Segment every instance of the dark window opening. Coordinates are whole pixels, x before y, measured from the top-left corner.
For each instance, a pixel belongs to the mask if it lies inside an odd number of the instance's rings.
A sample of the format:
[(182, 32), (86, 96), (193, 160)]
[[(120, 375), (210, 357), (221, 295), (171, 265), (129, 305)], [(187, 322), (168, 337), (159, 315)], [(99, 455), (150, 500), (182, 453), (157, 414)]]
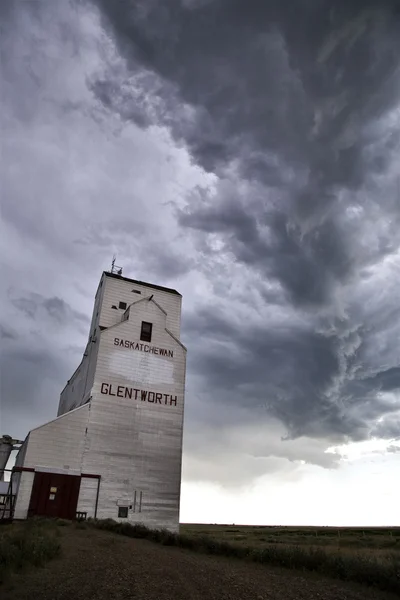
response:
[(125, 302), (119, 302), (119, 309), (127, 310), (126, 309), (127, 307), (127, 303)]
[(151, 342), (152, 330), (152, 323), (146, 322), (142, 322), (140, 340), (142, 341)]
[(139, 290), (133, 289), (132, 292), (137, 294), (141, 294), (141, 291)]
[(121, 518), (127, 518), (128, 516), (128, 507), (119, 507), (118, 510), (118, 517)]

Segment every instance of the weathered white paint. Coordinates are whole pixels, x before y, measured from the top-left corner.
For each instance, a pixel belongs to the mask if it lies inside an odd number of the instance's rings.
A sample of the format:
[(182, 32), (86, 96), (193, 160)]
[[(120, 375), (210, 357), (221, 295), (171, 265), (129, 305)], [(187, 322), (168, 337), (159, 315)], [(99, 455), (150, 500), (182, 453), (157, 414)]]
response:
[(14, 512), (14, 519), (23, 519), (27, 518), (27, 516), (29, 505), (34, 477), (34, 473), (30, 472), (24, 472), (19, 475), (19, 484), (17, 494), (15, 507)]
[(88, 517), (95, 517), (95, 509), (96, 499), (98, 484), (98, 480), (93, 478), (87, 478), (83, 477), (81, 480), (80, 490), (77, 508), (77, 511), (82, 512), (86, 512)]
[[(126, 354), (130, 350), (114, 348), (109, 360), (109, 372), (118, 377), (121, 376), (141, 384), (144, 386), (149, 384), (149, 379), (151, 379), (151, 383), (173, 385), (174, 383), (174, 367), (173, 363), (170, 359), (149, 354), (145, 354), (139, 351), (132, 351), (128, 361)], [(129, 377), (129, 373), (132, 373), (132, 378)], [(127, 362), (128, 364), (128, 372), (127, 369)]]
[[(22, 466), (64, 469), (66, 464), (71, 471), (101, 475), (97, 517), (118, 519), (118, 506), (129, 506), (128, 521), (144, 523), (152, 527), (165, 527), (174, 531), (178, 529), (179, 515), (186, 359), (186, 350), (179, 340), (181, 296), (170, 291), (156, 289), (103, 273), (96, 296), (88, 343), (83, 361), (61, 394), (58, 414), (59, 418), (31, 432)], [(174, 356), (162, 356), (139, 350), (115, 345), (115, 338), (139, 342), (142, 321), (153, 323), (151, 346), (171, 351)], [(77, 511), (84, 511), (93, 517), (97, 490), (97, 479), (82, 478)], [(30, 473), (22, 473), (17, 503), (18, 515), (26, 515), (29, 503), (28, 490), (33, 480)], [(158, 402), (143, 401), (137, 391), (130, 397), (125, 394), (125, 388), (155, 392)], [(129, 311), (114, 308), (121, 301), (130, 306)], [(167, 401), (163, 399), (171, 397), (177, 401)]]
[[(63, 415), (50, 422), (31, 431), (22, 448), (24, 455), (23, 460), (20, 451), (15, 465), (27, 468), (33, 468), (38, 471), (48, 471), (59, 473), (81, 474), (82, 468), (82, 460), (85, 442), (85, 431), (87, 426), (89, 413), (89, 403), (81, 407)], [(27, 517), (32, 486), (35, 473), (23, 472), (16, 479), (19, 485), (15, 509), (15, 518), (21, 519)]]

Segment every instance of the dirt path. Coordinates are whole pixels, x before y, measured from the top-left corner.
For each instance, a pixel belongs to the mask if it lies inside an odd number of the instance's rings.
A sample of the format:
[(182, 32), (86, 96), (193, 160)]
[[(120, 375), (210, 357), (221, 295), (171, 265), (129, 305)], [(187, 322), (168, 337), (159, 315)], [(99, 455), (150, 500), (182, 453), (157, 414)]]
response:
[(161, 546), (144, 540), (135, 540), (96, 530), (77, 530), (71, 527), (60, 528), (63, 551), (62, 558), (50, 561), (44, 569), (31, 570), (13, 577), (9, 584), (0, 588), (0, 597), (4, 600), (134, 600), (325, 600), (374, 600), (395, 599), (393, 595), (381, 593), (359, 586), (323, 578), (312, 574), (303, 574), (238, 560), (202, 555), (179, 549)]

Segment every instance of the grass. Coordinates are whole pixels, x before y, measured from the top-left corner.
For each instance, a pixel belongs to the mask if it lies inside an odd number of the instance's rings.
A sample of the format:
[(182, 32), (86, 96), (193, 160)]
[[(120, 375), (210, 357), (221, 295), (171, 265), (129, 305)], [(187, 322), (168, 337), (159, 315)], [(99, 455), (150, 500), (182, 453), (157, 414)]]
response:
[(249, 544), (253, 547), (263, 547), (268, 544), (278, 544), (302, 546), (314, 546), (338, 550), (365, 550), (373, 553), (387, 551), (400, 552), (400, 527), (386, 528), (345, 528), (323, 527), (282, 527), (218, 525), (183, 524), (180, 531), (197, 537), (202, 536), (213, 537), (237, 544)]
[[(375, 587), (384, 591), (400, 592), (400, 553), (393, 550), (384, 554), (375, 554), (371, 552), (345, 551), (340, 545), (331, 543), (332, 532), (324, 531), (326, 545), (315, 544), (314, 540), (317, 536), (310, 534), (310, 528), (304, 528), (302, 535), (298, 529), (290, 531), (286, 527), (273, 534), (264, 531), (269, 528), (201, 526), (181, 526), (182, 533), (175, 534), (165, 530), (152, 530), (140, 524), (119, 523), (108, 518), (107, 520), (88, 520), (87, 525), (134, 538), (142, 538), (165, 545), (184, 548), (203, 553), (239, 558), (261, 563), (293, 569), (316, 572), (346, 581), (352, 581)], [(340, 538), (349, 542), (354, 534), (352, 529)], [(365, 545), (371, 536), (383, 534), (369, 532), (367, 540), (361, 533)], [(257, 535), (260, 529), (264, 530), (263, 535)], [(398, 539), (397, 534), (390, 536)]]
[(0, 530), (0, 582), (12, 571), (17, 571), (29, 564), (40, 566), (60, 553), (60, 544), (58, 538), (61, 534), (60, 527), (70, 526), (82, 530), (89, 530), (93, 527), (133, 538), (141, 538), (168, 546), (183, 548), (202, 553), (236, 558), (303, 571), (312, 571), (341, 580), (361, 583), (386, 591), (400, 593), (400, 528), (384, 529), (357, 529), (265, 527), (202, 525), (181, 525), (181, 531), (178, 535), (165, 530), (152, 530), (141, 524), (120, 523), (109, 519), (72, 522), (59, 519), (55, 520), (34, 519), (18, 524), (2, 526)]
[(59, 555), (62, 548), (58, 539), (59, 532), (55, 523), (44, 521), (29, 520), (23, 524), (16, 524), (2, 525), (0, 529), (0, 583), (4, 583), (11, 573), (22, 569), (29, 565), (37, 566), (42, 566), (49, 560)]

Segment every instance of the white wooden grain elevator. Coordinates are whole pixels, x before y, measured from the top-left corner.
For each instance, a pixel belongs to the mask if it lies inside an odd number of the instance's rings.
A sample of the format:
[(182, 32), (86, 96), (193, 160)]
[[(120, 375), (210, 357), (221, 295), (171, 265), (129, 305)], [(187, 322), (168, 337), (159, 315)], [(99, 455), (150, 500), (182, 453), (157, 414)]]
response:
[(186, 360), (186, 349), (180, 341), (181, 295), (175, 290), (130, 279), (113, 270), (102, 274), (96, 295), (88, 340), (81, 362), (61, 393), (57, 418), (31, 431), (19, 451), (13, 476), (17, 491), (14, 513), (15, 520), (37, 515), (72, 518), (76, 516), (108, 518), (178, 531), (179, 516)]

